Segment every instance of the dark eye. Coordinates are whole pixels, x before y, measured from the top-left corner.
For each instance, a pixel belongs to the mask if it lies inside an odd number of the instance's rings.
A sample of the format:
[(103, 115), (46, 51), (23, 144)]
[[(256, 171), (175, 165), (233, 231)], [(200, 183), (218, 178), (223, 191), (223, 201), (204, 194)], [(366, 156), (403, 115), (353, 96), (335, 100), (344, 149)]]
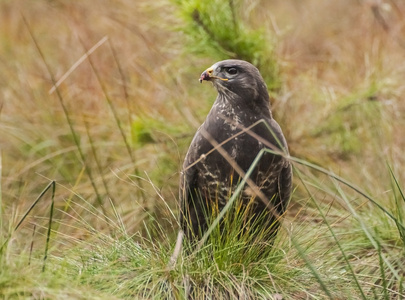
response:
[(233, 75), (237, 74), (238, 70), (237, 69), (233, 67), (228, 67), (230, 68), (225, 68), (225, 70), (228, 74)]

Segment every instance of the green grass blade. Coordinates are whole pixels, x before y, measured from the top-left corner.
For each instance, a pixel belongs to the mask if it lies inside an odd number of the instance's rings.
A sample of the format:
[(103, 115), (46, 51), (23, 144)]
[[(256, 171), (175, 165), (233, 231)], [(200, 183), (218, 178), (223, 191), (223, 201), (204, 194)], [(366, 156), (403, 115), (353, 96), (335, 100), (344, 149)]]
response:
[[(50, 189), (54, 182), (55, 181), (51, 181), (40, 194), (33, 203), (28, 209), (17, 224), (14, 228), (14, 232), (19, 228), (29, 214), (32, 210), (38, 203), (42, 198), (46, 192)], [(7, 243), (12, 234), (11, 232), (8, 238), (7, 238), (0, 248), (0, 252), (1, 254), (4, 247)]]
[(384, 294), (384, 298), (385, 300), (389, 300), (388, 289), (387, 280), (384, 268), (384, 263), (382, 255), (381, 247), (379, 243), (380, 242), (376, 242), (378, 243), (378, 250), (377, 248), (379, 260), (379, 265), (381, 276), (383, 290)]
[[(330, 177), (352, 189), (375, 205), (389, 217), (395, 222), (397, 222), (397, 218), (396, 218), (386, 209), (371, 197), (359, 188), (349, 182), (341, 177), (336, 175), (332, 172), (325, 169), (321, 167), (301, 159), (291, 156), (286, 156), (289, 160), (305, 166), (315, 170), (324, 174)], [(273, 151), (269, 149), (265, 149), (265, 151), (270, 153), (282, 155), (277, 151)], [(402, 230), (405, 230), (405, 225), (399, 224)]]
[(292, 238), (291, 241), (293, 245), (298, 252), (301, 258), (302, 258), (309, 269), (320, 285), (322, 289), (330, 299), (334, 299), (334, 298), (329, 290), (323, 281), (316, 269), (312, 264), (304, 252), (304, 251), (294, 238)]
[(342, 247), (342, 246), (337, 238), (326, 217), (322, 211), (314, 197), (308, 188), (306, 183), (304, 181), (301, 173), (298, 169), (294, 167), (294, 170), (304, 187), (313, 203), (316, 207), (323, 220), (332, 236), (342, 255), (348, 267), (357, 287), (360, 292), (363, 299), (367, 299), (354, 271), (345, 252)]
[[(381, 247), (380, 244), (377, 239), (379, 237), (373, 235), (364, 222), (353, 207), (343, 191), (339, 185), (336, 181), (338, 180), (335, 181), (335, 186), (337, 190), (343, 199), (344, 199), (347, 206), (352, 214), (355, 218), (360, 224), (362, 229), (371, 243), (373, 247), (377, 250)], [(395, 268), (386, 256), (382, 253), (380, 253), (380, 255), (382, 259), (387, 266), (391, 271), (394, 276), (399, 280), (400, 276)]]
[[(397, 220), (395, 220), (395, 223), (399, 232), (403, 245), (405, 246), (405, 232), (403, 224), (404, 223), (403, 206), (403, 205), (395, 194), (394, 196), (395, 198), (396, 212), (397, 216)], [(402, 188), (397, 179), (390, 165), (388, 165), (392, 180), (394, 180), (395, 185), (392, 190), (395, 190), (395, 188), (399, 191), (402, 201), (405, 202), (405, 195)]]
[(52, 188), (51, 203), (49, 221), (48, 226), (46, 243), (45, 247), (45, 251), (43, 261), (43, 265), (42, 272), (46, 271), (45, 270), (47, 257), (48, 257), (48, 250), (49, 246), (50, 238), (51, 233), (53, 216), (54, 210), (54, 201), (56, 185), (55, 181), (52, 181), (51, 184), (52, 184)]
[(51, 181), (40, 194), (30, 207), (28, 209), (26, 212), (15, 227), (14, 230), (15, 231), (19, 228), (24, 221), (25, 219), (31, 211), (38, 203), (49, 189), (53, 186), (55, 182), (53, 181)]
[(405, 202), (405, 195), (402, 188), (399, 183), (397, 179), (397, 176), (395, 176), (394, 171), (393, 171), (391, 166), (388, 166), (389, 168), (390, 173), (400, 194), (403, 201)]
[(84, 120), (85, 127), (90, 146), (97, 168), (98, 172), (100, 176), (106, 193), (110, 201), (110, 204), (114, 205), (114, 202), (112, 198), (111, 199), (111, 194), (106, 180), (103, 171), (103, 169), (100, 163), (94, 143), (92, 136), (90, 133), (90, 130), (88, 122)]

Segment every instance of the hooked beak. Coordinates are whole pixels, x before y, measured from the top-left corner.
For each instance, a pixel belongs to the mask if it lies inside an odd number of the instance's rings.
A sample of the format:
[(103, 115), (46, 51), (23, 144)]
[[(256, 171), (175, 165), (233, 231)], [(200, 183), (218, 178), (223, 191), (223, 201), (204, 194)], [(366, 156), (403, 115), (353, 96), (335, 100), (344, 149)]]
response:
[(204, 71), (201, 75), (199, 80), (201, 84), (204, 80), (208, 81), (212, 79), (210, 78), (213, 78), (213, 70), (212, 68), (208, 68), (208, 69)]
[(219, 77), (215, 75), (214, 74), (214, 69), (211, 67), (210, 67), (201, 74), (200, 78), (199, 80), (201, 84), (203, 80), (210, 81), (213, 79), (218, 79), (224, 81), (228, 81), (228, 79), (226, 78)]

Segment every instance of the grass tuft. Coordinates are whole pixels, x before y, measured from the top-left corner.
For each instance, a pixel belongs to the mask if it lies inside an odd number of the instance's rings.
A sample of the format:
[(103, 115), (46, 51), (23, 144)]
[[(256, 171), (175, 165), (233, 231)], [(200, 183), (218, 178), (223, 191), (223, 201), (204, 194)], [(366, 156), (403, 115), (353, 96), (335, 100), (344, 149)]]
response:
[[(181, 299), (192, 298), (233, 299), (403, 299), (405, 271), (404, 174), (405, 121), (404, 86), (403, 36), (405, 4), (395, 0), (371, 5), (366, 1), (278, 1), (240, 0), (218, 1), (177, 0), (96, 2), (92, 1), (16, 1), (1, 1), (0, 8), (0, 160), (0, 298), (9, 299)], [(257, 231), (253, 236), (237, 230), (246, 219), (237, 199), (223, 212), (215, 211), (210, 230), (198, 251), (184, 239), (182, 249), (175, 249), (178, 229), (178, 177), (184, 155), (195, 131), (204, 119), (215, 98), (215, 90), (198, 83), (199, 74), (214, 62), (229, 58), (246, 59), (258, 66), (268, 85), (272, 98), (272, 109), (286, 136), (295, 170), (295, 190), (277, 237), (271, 246), (262, 241), (266, 229)]]

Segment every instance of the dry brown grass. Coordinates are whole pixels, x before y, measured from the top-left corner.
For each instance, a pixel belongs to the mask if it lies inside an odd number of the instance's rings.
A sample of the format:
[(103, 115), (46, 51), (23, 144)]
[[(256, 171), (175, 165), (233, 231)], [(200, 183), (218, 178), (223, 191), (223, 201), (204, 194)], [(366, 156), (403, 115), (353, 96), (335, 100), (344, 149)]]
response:
[[(114, 218), (109, 199), (113, 202), (129, 234), (137, 232), (150, 214), (170, 225), (174, 218), (166, 209), (166, 204), (176, 211), (178, 173), (189, 141), (206, 114), (215, 96), (213, 89), (198, 84), (199, 73), (214, 62), (208, 57), (199, 57), (189, 53), (187, 42), (181, 28), (186, 25), (178, 16), (174, 1), (87, 1), (1, 1), (0, 6), (0, 143), (2, 159), (2, 200), (3, 228), (11, 227), (49, 181), (54, 180), (58, 183), (56, 201), (62, 232), (69, 238), (85, 239), (85, 233), (74, 218), (83, 218), (95, 229), (107, 232), (106, 222), (95, 216), (101, 214), (95, 188), (110, 217)], [(293, 155), (322, 165), (356, 184), (389, 206), (387, 191), (390, 180), (386, 165), (390, 163), (400, 182), (405, 182), (405, 159), (403, 152), (405, 145), (405, 105), (403, 100), (405, 87), (405, 4), (401, 1), (314, 1), (250, 1), (243, 1), (242, 18), (254, 28), (265, 26), (265, 32), (276, 36), (276, 52), (281, 66), (282, 88), (273, 103), (273, 110), (286, 135)], [(90, 55), (94, 68), (86, 59), (58, 86), (62, 99), (53, 91), (51, 78), (22, 18), (25, 18), (56, 80), (60, 79), (83, 55), (103, 38), (109, 38)], [(34, 210), (23, 231), (30, 237), (33, 224), (45, 227), (48, 204), (44, 202)], [(68, 112), (85, 158), (80, 157), (61, 105), (61, 99)], [(292, 209), (289, 220), (303, 223), (317, 219), (312, 211), (296, 217), (297, 209)], [(298, 181), (297, 203), (306, 202), (302, 186)], [(130, 149), (129, 153), (114, 115), (114, 109)], [(20, 249), (28, 247), (31, 239), (18, 241)], [(148, 140), (139, 141), (139, 129), (145, 130)], [(328, 206), (333, 197), (326, 192), (322, 198)], [(92, 180), (85, 171), (86, 167), (91, 170)], [(341, 218), (338, 210), (333, 220)], [(335, 226), (346, 226), (345, 221)], [(95, 208), (100, 212), (88, 213)]]

